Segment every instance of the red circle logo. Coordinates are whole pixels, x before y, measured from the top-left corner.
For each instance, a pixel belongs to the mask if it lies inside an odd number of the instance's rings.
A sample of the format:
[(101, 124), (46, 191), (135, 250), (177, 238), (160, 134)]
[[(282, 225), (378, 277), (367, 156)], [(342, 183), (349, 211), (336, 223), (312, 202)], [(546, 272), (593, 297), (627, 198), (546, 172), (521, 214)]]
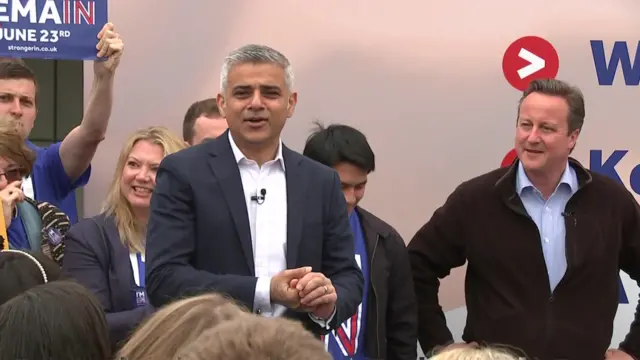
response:
[(507, 167), (511, 166), (517, 157), (517, 154), (515, 149), (512, 149), (506, 154), (501, 163), (501, 167)]
[(527, 36), (514, 41), (506, 50), (503, 56), (502, 67), (505, 78), (509, 84), (518, 90), (524, 91), (532, 80), (546, 78), (556, 78), (559, 68), (559, 57), (554, 47), (545, 39), (535, 36)]

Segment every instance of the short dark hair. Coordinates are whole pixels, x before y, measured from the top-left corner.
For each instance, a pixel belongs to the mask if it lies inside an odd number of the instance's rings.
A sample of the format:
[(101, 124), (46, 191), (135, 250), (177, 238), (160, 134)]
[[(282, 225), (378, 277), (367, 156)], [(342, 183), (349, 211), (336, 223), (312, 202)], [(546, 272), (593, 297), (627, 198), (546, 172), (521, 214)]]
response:
[(576, 130), (581, 130), (584, 123), (585, 113), (585, 103), (583, 94), (579, 88), (561, 80), (553, 79), (540, 79), (532, 81), (524, 91), (518, 105), (518, 115), (520, 110), (520, 106), (525, 98), (532, 93), (538, 93), (546, 95), (562, 97), (567, 103), (569, 110), (567, 121), (568, 121), (568, 132), (570, 133)]
[(8, 301), (0, 307), (0, 359), (23, 359), (27, 360), (50, 359), (98, 360), (107, 360), (111, 358), (112, 352), (106, 318), (100, 302), (89, 290), (73, 281), (61, 280), (34, 287)]
[(348, 163), (359, 168), (367, 173), (372, 173), (375, 169), (375, 156), (364, 134), (355, 128), (341, 124), (332, 124), (325, 128), (321, 123), (315, 122), (316, 128), (307, 139), (303, 152), (304, 156), (330, 167), (334, 167), (341, 163)]
[(217, 117), (221, 117), (221, 115), (215, 98), (209, 98), (207, 99), (198, 101), (192, 104), (188, 109), (184, 117), (183, 124), (183, 139), (189, 143), (193, 140), (194, 134), (194, 128), (195, 122), (200, 116), (204, 116), (213, 118)]
[(28, 80), (33, 81), (37, 89), (37, 83), (35, 73), (28, 66), (23, 60), (16, 58), (0, 58), (0, 80), (20, 80), (24, 79)]
[[(42, 273), (36, 262), (27, 255), (14, 252), (0, 251), (0, 290), (0, 305), (31, 288), (45, 283)], [(47, 281), (53, 281), (58, 280), (61, 276), (61, 270), (58, 264), (41, 252), (33, 251), (35, 252), (26, 252), (38, 261), (44, 270), (47, 277)]]

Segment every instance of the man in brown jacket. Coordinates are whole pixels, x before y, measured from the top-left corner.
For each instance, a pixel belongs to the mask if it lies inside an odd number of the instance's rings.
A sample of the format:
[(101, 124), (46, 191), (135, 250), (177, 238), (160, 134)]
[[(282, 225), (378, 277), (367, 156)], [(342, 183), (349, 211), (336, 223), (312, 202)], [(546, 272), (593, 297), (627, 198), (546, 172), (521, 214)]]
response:
[(640, 277), (640, 213), (635, 199), (622, 185), (607, 177), (589, 171), (569, 155), (576, 145), (585, 116), (584, 99), (579, 89), (557, 80), (535, 80), (525, 91), (519, 103), (515, 142), (518, 157), (512, 166), (495, 170), (465, 182), (458, 187), (413, 238), (408, 247), (419, 308), (419, 341), (425, 351), (454, 342), (438, 300), (439, 279), (448, 275), (451, 269), (467, 263), (465, 287), (468, 314), (463, 341), (506, 344), (521, 349), (531, 358), (543, 360), (591, 360), (640, 358), (640, 321), (637, 313), (629, 333), (618, 349), (608, 349), (619, 298), (619, 270), (626, 271), (636, 282)]

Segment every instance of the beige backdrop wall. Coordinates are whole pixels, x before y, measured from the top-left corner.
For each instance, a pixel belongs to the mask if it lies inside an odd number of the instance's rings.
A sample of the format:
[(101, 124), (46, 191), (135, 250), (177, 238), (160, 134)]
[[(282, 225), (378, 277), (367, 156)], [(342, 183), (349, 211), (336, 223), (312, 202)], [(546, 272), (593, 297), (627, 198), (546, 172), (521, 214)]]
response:
[[(222, 57), (231, 50), (248, 42), (268, 44), (284, 52), (291, 59), (296, 73), (299, 104), (295, 117), (288, 122), (283, 138), (289, 146), (300, 151), (314, 119), (350, 124), (366, 132), (377, 155), (378, 170), (371, 177), (364, 205), (397, 227), (407, 242), (459, 182), (497, 167), (512, 143), (518, 93), (505, 82), (501, 68), (502, 54), (512, 41), (526, 35), (539, 35), (550, 41), (560, 53), (560, 77), (583, 87), (587, 101), (587, 121), (574, 156), (588, 164), (590, 149), (603, 149), (606, 157), (613, 149), (632, 149), (617, 167), (624, 180), (634, 164), (640, 162), (640, 152), (636, 134), (640, 131), (638, 87), (627, 87), (619, 78), (613, 86), (598, 86), (588, 40), (601, 39), (610, 46), (614, 40), (629, 41), (632, 59), (640, 31), (640, 3), (636, 0), (582, 1), (578, 0), (523, 2), (500, 0), (479, 2), (470, 0), (432, 1), (304, 1), (192, 0), (188, 2), (140, 0), (133, 1), (111, 0), (110, 17), (126, 41), (126, 51), (116, 82), (115, 106), (108, 133), (95, 158), (92, 177), (84, 197), (87, 216), (98, 213), (120, 148), (127, 134), (142, 126), (165, 125), (180, 133), (182, 116), (192, 101), (216, 94)], [(443, 283), (442, 298), (453, 331), (458, 338), (464, 324), (463, 273), (461, 269)], [(627, 331), (634, 306), (621, 305), (616, 325), (615, 343)], [(637, 288), (627, 285), (631, 303), (638, 301)], [(86, 75), (85, 92), (89, 88), (91, 77)], [(91, 64), (86, 64), (86, 74), (91, 74)]]

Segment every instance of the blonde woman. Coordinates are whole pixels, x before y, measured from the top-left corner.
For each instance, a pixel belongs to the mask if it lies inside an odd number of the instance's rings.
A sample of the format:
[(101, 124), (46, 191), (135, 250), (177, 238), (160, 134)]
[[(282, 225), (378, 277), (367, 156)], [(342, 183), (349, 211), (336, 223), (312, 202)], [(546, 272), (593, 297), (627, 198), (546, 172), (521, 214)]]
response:
[(429, 358), (429, 360), (526, 360), (527, 357), (516, 354), (516, 349), (510, 349), (505, 347), (473, 345), (464, 346), (445, 348), (434, 356)]
[(199, 335), (208, 329), (213, 328), (226, 321), (248, 317), (252, 317), (253, 315), (230, 300), (217, 294), (206, 294), (177, 301), (166, 306), (159, 310), (139, 327), (129, 340), (122, 348), (115, 359), (140, 360), (149, 360), (172, 359), (179, 350), (196, 339)]
[(106, 313), (112, 341), (114, 347), (126, 337), (144, 317), (152, 312), (153, 308), (146, 300), (144, 265), (145, 235), (151, 196), (155, 186), (156, 171), (164, 157), (185, 148), (184, 142), (164, 127), (152, 127), (137, 131), (130, 136), (120, 154), (115, 173), (101, 214), (81, 221), (72, 227), (66, 235), (65, 242), (65, 260), (62, 271), (87, 287), (98, 297)]

